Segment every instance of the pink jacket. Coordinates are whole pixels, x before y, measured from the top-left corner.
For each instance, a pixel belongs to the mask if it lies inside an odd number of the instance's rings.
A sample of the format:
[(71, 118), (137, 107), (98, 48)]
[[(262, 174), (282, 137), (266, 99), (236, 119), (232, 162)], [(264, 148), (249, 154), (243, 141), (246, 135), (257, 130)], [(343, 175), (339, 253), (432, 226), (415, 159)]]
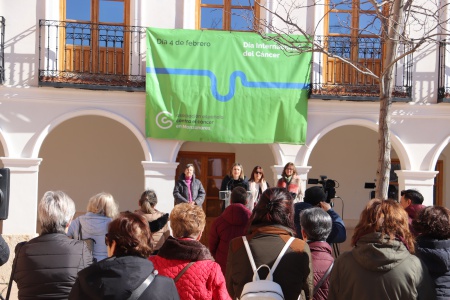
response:
[(176, 286), (181, 300), (231, 300), (226, 288), (225, 280), (220, 267), (213, 259), (208, 249), (198, 241), (187, 239), (176, 239), (170, 236), (161, 248), (156, 256), (152, 256), (148, 259), (153, 262), (155, 268), (160, 274), (174, 279), (182, 269), (191, 261), (195, 262), (179, 279), (176, 283)]

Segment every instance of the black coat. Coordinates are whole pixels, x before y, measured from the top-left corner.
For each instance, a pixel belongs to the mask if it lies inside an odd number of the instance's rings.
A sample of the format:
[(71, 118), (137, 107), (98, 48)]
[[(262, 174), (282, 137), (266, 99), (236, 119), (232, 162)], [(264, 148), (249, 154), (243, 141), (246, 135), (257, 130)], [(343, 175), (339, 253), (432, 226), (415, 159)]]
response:
[(239, 180), (234, 180), (233, 178), (228, 175), (226, 175), (222, 181), (221, 186), (221, 191), (225, 191), (227, 190), (232, 191), (235, 187), (240, 186), (244, 188), (245, 190), (249, 191), (249, 183), (247, 177), (241, 178), (237, 179)]
[(450, 299), (450, 240), (436, 240), (419, 237), (417, 240), (416, 254), (425, 264), (428, 268), (430, 274), (435, 283), (436, 295), (438, 300)]
[(77, 277), (77, 273), (88, 266), (92, 263), (92, 255), (83, 241), (71, 239), (62, 233), (54, 233), (50, 234), (44, 234), (16, 247), (14, 263), (16, 263), (14, 278), (19, 289), (18, 298), (22, 300), (27, 299), (67, 299), (68, 296)]
[[(69, 296), (69, 299), (99, 299), (119, 300), (128, 299), (131, 294), (150, 274), (154, 269), (153, 264), (147, 259), (135, 256), (126, 256), (116, 257), (114, 256), (98, 262), (83, 270), (78, 273), (78, 278)], [(178, 300), (179, 300), (178, 292), (172, 279), (161, 275), (157, 275), (139, 299)]]
[(4, 264), (8, 261), (10, 254), (10, 250), (8, 245), (2, 236), (0, 234), (0, 266)]

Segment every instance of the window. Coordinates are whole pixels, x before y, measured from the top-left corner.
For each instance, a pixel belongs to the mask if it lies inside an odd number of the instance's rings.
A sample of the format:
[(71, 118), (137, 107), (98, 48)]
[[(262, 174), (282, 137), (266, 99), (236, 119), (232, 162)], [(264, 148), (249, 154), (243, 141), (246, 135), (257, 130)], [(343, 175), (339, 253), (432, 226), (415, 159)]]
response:
[[(343, 0), (328, 0), (328, 12), (326, 22), (326, 46), (329, 52), (350, 60), (370, 70), (376, 74), (380, 73), (381, 65), (382, 47), (379, 35), (381, 31), (381, 22), (376, 16), (377, 11), (370, 1), (364, 0), (359, 1)], [(377, 84), (372, 77), (362, 75), (349, 66), (334, 58), (326, 58), (327, 63), (326, 80), (327, 83), (367, 84)]]
[(197, 29), (208, 30), (206, 29), (237, 31), (252, 31), (255, 25), (255, 16), (258, 16), (259, 6), (255, 4), (255, 0), (197, 0), (198, 2)]
[(127, 61), (128, 57), (127, 52), (129, 47), (127, 41), (128, 37), (125, 28), (129, 22), (128, 20), (129, 0), (63, 0), (63, 18), (66, 22), (66, 24), (62, 39), (64, 49), (63, 70), (70, 71), (109, 74), (126, 74), (128, 67)]

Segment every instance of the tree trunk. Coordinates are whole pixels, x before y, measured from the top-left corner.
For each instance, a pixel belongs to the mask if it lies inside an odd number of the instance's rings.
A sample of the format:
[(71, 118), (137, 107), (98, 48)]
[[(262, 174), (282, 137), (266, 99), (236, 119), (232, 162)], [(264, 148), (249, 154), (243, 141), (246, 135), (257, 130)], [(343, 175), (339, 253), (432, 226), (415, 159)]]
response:
[(388, 195), (388, 192), (390, 173), (391, 160), (390, 155), (391, 150), (390, 135), (390, 116), (391, 100), (389, 96), (390, 92), (390, 88), (386, 88), (385, 93), (380, 93), (380, 112), (379, 116), (378, 139), (379, 148), (378, 151), (378, 164), (375, 197), (381, 199), (387, 199)]
[(403, 0), (395, 0), (388, 7), (390, 17), (383, 20), (383, 34), (385, 42), (385, 46), (383, 58), (383, 67), (385, 68), (380, 77), (380, 108), (379, 119), (378, 142), (379, 143), (378, 162), (375, 196), (380, 199), (384, 200), (388, 198), (388, 194), (391, 160), (390, 155), (391, 151), (390, 134), (390, 116), (392, 91), (393, 91), (395, 84), (393, 77), (394, 71), (394, 62), (397, 53), (399, 32), (403, 19), (402, 9), (403, 5)]

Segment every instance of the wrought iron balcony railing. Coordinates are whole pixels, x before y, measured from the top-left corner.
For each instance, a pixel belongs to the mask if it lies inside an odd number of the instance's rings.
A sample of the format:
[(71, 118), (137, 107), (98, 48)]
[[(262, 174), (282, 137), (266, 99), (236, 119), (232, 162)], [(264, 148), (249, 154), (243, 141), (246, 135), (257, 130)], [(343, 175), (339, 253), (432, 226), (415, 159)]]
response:
[(439, 58), (438, 67), (439, 65), (438, 74), (438, 97), (437, 102), (445, 102), (450, 103), (450, 55), (447, 54), (450, 50), (450, 41), (444, 40), (439, 43)]
[(39, 86), (82, 88), (87, 89), (145, 91), (145, 62), (146, 56), (145, 33), (146, 27), (134, 26), (106, 25), (102, 24), (44, 20), (40, 20), (39, 27)]
[[(378, 76), (383, 68), (383, 45), (379, 39), (375, 38), (357, 38), (337, 36), (317, 36), (316, 40), (320, 42), (328, 51), (335, 55), (350, 61), (361, 69), (366, 69), (367, 73), (372, 72), (375, 76), (364, 74), (336, 57), (331, 57), (318, 52), (313, 54), (312, 68), (311, 91), (310, 98), (349, 100), (376, 101), (379, 97), (379, 85), (376, 76)], [(412, 54), (406, 56), (395, 65), (395, 85), (393, 96), (393, 101), (410, 101), (412, 89), (412, 63), (413, 59)], [(405, 53), (409, 46), (401, 44), (398, 51), (400, 53)]]
[(0, 84), (3, 84), (5, 80), (4, 57), (5, 43), (5, 18), (2, 16), (0, 16)]

